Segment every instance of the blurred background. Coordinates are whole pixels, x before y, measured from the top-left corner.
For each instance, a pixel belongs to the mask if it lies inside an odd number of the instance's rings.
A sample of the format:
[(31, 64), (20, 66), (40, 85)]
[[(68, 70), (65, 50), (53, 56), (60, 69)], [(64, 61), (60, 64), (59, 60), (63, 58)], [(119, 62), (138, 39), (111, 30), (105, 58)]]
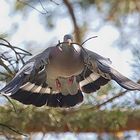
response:
[[(0, 88), (2, 88), (16, 73), (27, 60), (32, 57), (31, 54), (35, 55), (41, 52), (48, 47), (57, 44), (59, 40), (62, 41), (64, 34), (68, 33), (73, 34), (75, 38), (75, 42), (81, 43), (87, 39), (94, 36), (99, 36), (84, 43), (84, 47), (106, 57), (109, 57), (112, 61), (115, 68), (123, 74), (137, 82), (140, 82), (140, 17), (140, 0), (1, 0), (0, 3)], [(114, 82), (110, 82), (109, 84), (101, 88), (98, 92), (88, 95), (84, 95), (85, 99), (82, 104), (70, 109), (57, 109), (45, 107), (38, 108), (31, 106), (25, 106), (16, 101), (12, 100), (12, 104), (4, 97), (0, 96), (0, 140), (10, 139), (57, 140), (140, 140), (140, 92), (133, 92), (127, 91), (121, 88)], [(26, 133), (28, 137), (24, 136)]]

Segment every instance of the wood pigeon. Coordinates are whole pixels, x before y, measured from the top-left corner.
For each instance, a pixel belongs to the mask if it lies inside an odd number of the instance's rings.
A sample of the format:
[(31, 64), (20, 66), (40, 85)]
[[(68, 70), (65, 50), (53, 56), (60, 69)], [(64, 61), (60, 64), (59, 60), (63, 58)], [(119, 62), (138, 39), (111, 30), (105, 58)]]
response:
[(41, 53), (35, 56), (28, 61), (26, 63), (19, 71), (11, 81), (4, 88), (0, 90), (0, 94), (8, 96), (22, 103), (27, 105), (31, 104), (39, 107), (45, 105), (52, 107), (71, 107), (83, 101), (83, 93), (92, 93), (100, 89), (100, 87), (106, 84), (111, 80), (115, 80), (119, 85), (126, 89), (131, 90), (140, 90), (140, 84), (134, 82), (129, 79), (121, 74), (113, 68), (111, 67), (111, 63), (110, 59), (101, 56), (93, 52), (81, 47), (73, 42), (73, 38), (70, 34), (65, 35), (62, 43), (58, 43), (56, 46), (50, 47), (45, 50)]

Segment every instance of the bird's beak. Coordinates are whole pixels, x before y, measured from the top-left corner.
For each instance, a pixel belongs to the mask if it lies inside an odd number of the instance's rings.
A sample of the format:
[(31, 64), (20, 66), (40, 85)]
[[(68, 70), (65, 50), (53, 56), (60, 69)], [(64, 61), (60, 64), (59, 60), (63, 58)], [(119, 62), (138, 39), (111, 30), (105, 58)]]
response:
[(67, 39), (67, 42), (69, 46), (71, 46), (72, 40), (71, 39)]

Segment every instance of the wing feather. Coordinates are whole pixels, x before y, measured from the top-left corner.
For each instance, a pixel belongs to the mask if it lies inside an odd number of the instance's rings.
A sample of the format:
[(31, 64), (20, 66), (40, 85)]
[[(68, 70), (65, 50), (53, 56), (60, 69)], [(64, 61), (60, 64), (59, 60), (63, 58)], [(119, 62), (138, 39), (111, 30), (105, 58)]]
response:
[(97, 72), (102, 72), (98, 74), (102, 74), (100, 75), (104, 76), (108, 79), (110, 79), (111, 77), (111, 79), (116, 81), (119, 85), (126, 89), (131, 90), (140, 90), (140, 84), (134, 82), (128, 78), (126, 77), (116, 70), (111, 66), (111, 62), (109, 58), (105, 58), (93, 52), (86, 49), (85, 50), (89, 55), (90, 56), (86, 56), (85, 59), (87, 59), (87, 57), (90, 57), (90, 62), (92, 65), (92, 69), (96, 71)]
[(110, 80), (105, 78), (94, 72), (89, 69), (85, 69), (87, 70), (83, 72), (78, 76), (77, 75), (77, 80), (79, 83), (81, 90), (85, 93), (91, 93), (95, 92), (101, 88), (101, 86), (102, 86), (108, 83)]
[(102, 72), (107, 73), (111, 76), (112, 79), (116, 81), (119, 85), (126, 89), (131, 90), (140, 90), (140, 84), (134, 82), (120, 73), (116, 70), (108, 65), (106, 65), (100, 62), (97, 62), (97, 64), (99, 68)]

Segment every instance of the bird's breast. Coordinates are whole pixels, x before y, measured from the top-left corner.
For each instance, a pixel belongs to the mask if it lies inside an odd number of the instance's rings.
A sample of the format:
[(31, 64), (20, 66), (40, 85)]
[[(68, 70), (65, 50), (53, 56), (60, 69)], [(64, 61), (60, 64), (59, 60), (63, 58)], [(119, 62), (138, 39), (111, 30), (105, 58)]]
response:
[(80, 74), (83, 71), (84, 67), (84, 63), (83, 59), (80, 54), (75, 53), (77, 52), (66, 53), (60, 52), (55, 55), (56, 56), (50, 57), (50, 62), (47, 68), (48, 73), (49, 72), (56, 77), (71, 77), (71, 76)]

